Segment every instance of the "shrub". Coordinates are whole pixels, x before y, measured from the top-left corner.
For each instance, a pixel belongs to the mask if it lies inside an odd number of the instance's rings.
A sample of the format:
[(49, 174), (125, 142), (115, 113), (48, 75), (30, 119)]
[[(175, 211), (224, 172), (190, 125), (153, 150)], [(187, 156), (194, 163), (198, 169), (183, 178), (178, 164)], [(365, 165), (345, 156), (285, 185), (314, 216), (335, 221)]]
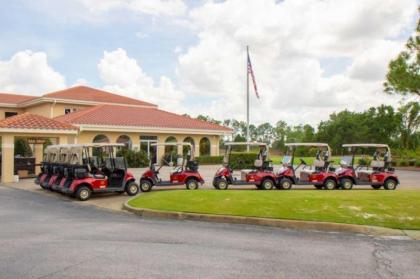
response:
[(409, 165), (409, 162), (406, 160), (400, 160), (398, 165), (402, 167), (405, 167)]
[(149, 160), (147, 156), (147, 153), (141, 150), (135, 150), (124, 148), (117, 152), (117, 156), (121, 156), (125, 157), (128, 165), (128, 167), (132, 168), (147, 167), (149, 164)]
[(361, 158), (358, 160), (358, 164), (364, 166), (369, 166), (371, 162), (371, 160), (366, 158)]
[(32, 151), (26, 140), (18, 138), (18, 139), (15, 140), (15, 144), (14, 155), (19, 155), (23, 157), (32, 157)]
[(223, 160), (223, 156), (200, 156), (195, 159), (199, 162), (199, 164), (203, 165), (218, 164), (222, 164)]
[(416, 160), (416, 164), (415, 165), (416, 167), (420, 167), (420, 160)]
[(230, 157), (230, 164), (233, 169), (242, 169), (253, 168), (254, 166), (254, 162), (257, 157), (257, 153), (232, 153)]
[(411, 159), (408, 161), (408, 165), (411, 166), (415, 166), (416, 160), (415, 159)]

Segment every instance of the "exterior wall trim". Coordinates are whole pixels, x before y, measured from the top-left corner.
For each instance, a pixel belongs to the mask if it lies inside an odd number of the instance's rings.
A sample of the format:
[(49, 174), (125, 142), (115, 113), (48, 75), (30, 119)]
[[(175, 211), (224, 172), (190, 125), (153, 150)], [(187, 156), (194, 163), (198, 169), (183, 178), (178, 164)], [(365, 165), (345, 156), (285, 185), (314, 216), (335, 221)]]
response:
[(68, 135), (69, 134), (73, 135), (77, 135), (79, 131), (75, 130), (65, 130), (45, 129), (29, 129), (9, 128), (0, 128), (0, 133), (16, 133), (23, 134), (21, 133), (28, 134), (64, 134)]
[(85, 131), (95, 131), (118, 132), (126, 132), (128, 131), (137, 133), (172, 134), (185, 134), (208, 135), (228, 135), (233, 132), (215, 130), (197, 129), (187, 129), (175, 128), (153, 127), (149, 127), (127, 126), (122, 126), (100, 125), (91, 125), (75, 124), (71, 124), (80, 128), (80, 132)]
[[(95, 105), (110, 104), (109, 102), (98, 102), (88, 101), (69, 99), (52, 98), (46, 97), (42, 97), (31, 100), (19, 103), (16, 107), (18, 107), (22, 108), (31, 106), (36, 105), (40, 103), (61, 103), (68, 104), (87, 105), (91, 105), (91, 106)], [(152, 108), (156, 108), (159, 106), (155, 105), (138, 105), (119, 103), (112, 103), (112, 105), (117, 105), (133, 107)]]

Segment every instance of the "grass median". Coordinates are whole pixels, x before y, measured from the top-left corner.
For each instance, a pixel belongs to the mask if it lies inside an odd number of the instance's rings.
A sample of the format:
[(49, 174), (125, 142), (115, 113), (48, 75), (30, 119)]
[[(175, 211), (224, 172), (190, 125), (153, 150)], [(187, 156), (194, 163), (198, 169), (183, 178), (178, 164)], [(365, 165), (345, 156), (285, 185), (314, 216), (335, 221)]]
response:
[(142, 194), (128, 203), (133, 207), (168, 211), (179, 211), (184, 212), (228, 215), (298, 220), (317, 221), (379, 226), (400, 229), (420, 229), (420, 191), (412, 190), (399, 190), (395, 191), (375, 190), (328, 191), (316, 190), (268, 191), (250, 190), (234, 190), (230, 191), (204, 190), (193, 191), (183, 190), (164, 190)]

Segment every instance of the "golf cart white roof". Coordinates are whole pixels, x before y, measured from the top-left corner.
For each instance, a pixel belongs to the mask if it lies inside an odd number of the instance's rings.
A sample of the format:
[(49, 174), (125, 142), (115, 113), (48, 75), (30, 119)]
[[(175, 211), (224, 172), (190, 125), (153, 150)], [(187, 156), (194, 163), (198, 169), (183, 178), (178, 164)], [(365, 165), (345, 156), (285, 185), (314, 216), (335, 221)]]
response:
[(344, 144), (341, 146), (346, 147), (364, 147), (368, 148), (370, 147), (385, 148), (389, 149), (389, 146), (386, 144), (379, 144), (369, 143), (365, 143), (363, 144)]
[(254, 141), (252, 142), (225, 142), (224, 145), (229, 146), (237, 146), (242, 145), (259, 146), (267, 146), (267, 143), (262, 142), (258, 142)]

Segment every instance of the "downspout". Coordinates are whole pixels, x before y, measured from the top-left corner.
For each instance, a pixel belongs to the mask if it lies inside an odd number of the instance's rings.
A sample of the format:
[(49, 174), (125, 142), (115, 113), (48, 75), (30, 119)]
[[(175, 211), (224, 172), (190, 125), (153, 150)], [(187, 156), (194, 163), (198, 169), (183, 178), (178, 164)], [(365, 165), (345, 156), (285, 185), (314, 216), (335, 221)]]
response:
[(56, 103), (56, 99), (54, 99), (54, 101), (52, 105), (50, 107), (50, 118), (53, 118), (53, 108), (54, 108)]

